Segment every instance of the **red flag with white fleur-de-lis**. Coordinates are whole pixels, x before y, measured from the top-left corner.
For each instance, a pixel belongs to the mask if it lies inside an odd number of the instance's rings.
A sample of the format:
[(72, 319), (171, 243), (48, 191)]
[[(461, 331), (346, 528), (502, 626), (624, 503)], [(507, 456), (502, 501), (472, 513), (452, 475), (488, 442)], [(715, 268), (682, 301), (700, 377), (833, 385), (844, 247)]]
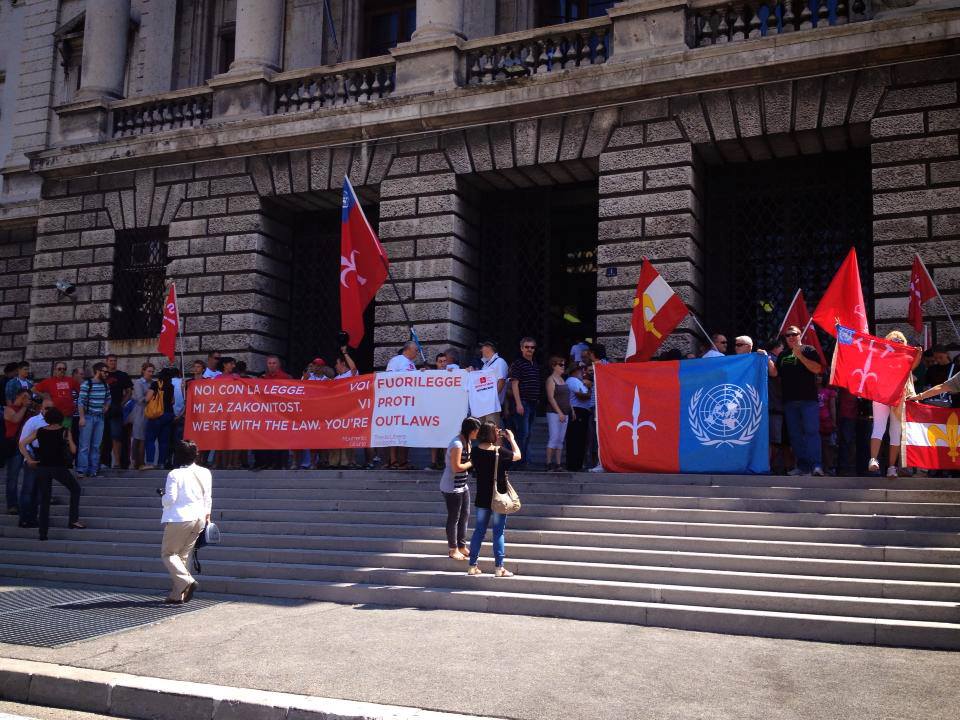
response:
[(903, 398), (904, 388), (919, 352), (918, 348), (873, 336), (837, 324), (836, 329), (837, 342), (834, 352), (830, 378), (830, 385), (845, 388), (855, 396), (892, 406), (898, 406)]
[(172, 282), (165, 302), (160, 335), (157, 349), (159, 353), (167, 357), (172, 363), (175, 359), (176, 340), (179, 330), (179, 322), (175, 286)]

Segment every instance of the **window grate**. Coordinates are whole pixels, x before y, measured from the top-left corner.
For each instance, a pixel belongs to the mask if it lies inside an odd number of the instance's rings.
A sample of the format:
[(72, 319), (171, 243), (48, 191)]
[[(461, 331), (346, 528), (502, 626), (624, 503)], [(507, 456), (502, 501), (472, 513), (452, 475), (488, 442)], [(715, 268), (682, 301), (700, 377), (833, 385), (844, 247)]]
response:
[(166, 289), (165, 282), (167, 259), (167, 227), (120, 231), (116, 232), (116, 250), (114, 270), (113, 300), (111, 306), (110, 339), (128, 339), (145, 338), (159, 335)]

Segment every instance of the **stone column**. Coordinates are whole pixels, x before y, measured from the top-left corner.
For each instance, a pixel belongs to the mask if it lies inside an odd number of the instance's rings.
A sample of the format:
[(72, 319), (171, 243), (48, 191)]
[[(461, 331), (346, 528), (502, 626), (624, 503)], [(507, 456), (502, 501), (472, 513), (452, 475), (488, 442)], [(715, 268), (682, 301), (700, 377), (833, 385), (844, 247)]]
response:
[(412, 34), (410, 43), (402, 43), (390, 51), (396, 61), (396, 95), (407, 95), (448, 90), (461, 86), (461, 44), (464, 39), (463, 25), (464, 21), (463, 0), (417, 0), (417, 30)]
[(283, 32), (285, 3), (274, 0), (266, 2), (262, 0), (237, 0), (235, 58), (230, 67), (230, 73), (266, 70), (275, 71), (280, 69)]
[(77, 94), (77, 101), (121, 97), (126, 66), (126, 54), (128, 41), (130, 17), (130, 0), (87, 0), (84, 30), (84, 48), (82, 60), (82, 82)]
[(454, 35), (464, 37), (463, 30), (463, 23), (464, 15), (463, 0), (417, 0), (416, 9), (417, 29), (412, 35), (412, 41), (419, 41), (434, 40)]
[(607, 11), (613, 25), (613, 53), (610, 58), (610, 62), (627, 62), (654, 55), (658, 56), (673, 52), (683, 52), (687, 49), (686, 40), (686, 10), (689, 0), (623, 0)]

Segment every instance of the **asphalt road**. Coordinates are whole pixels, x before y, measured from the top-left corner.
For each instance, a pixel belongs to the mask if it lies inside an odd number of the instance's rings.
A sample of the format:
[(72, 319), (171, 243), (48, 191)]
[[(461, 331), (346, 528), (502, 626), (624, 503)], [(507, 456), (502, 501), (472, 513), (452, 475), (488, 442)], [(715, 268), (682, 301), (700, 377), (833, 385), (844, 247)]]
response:
[(832, 644), (721, 635), (614, 624), (449, 611), (335, 605), (328, 603), (244, 599), (224, 603), (149, 626), (53, 649), (0, 644), (0, 655), (150, 676), (526, 720), (626, 720), (761, 719), (876, 720), (883, 719), (956, 720), (960, 699), (960, 653)]

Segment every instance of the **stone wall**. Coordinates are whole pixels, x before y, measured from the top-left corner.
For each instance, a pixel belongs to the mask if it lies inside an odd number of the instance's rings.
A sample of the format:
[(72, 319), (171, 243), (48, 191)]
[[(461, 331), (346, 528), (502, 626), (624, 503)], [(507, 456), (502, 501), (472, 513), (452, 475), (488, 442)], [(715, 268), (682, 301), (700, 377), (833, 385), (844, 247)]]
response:
[(5, 230), (0, 230), (0, 365), (25, 359), (25, 353), (28, 319), (30, 315), (30, 290), (32, 278), (35, 233), (32, 226)]
[[(954, 318), (960, 318), (960, 168), (958, 80), (960, 76), (960, 60), (954, 58), (894, 67), (890, 85), (871, 124), (874, 202), (874, 223), (875, 313), (879, 335), (895, 327), (906, 330), (907, 298), (910, 270), (915, 252), (921, 255)], [(936, 341), (958, 349), (960, 342), (949, 323), (939, 300), (932, 300), (924, 306), (924, 316), (933, 322)]]

